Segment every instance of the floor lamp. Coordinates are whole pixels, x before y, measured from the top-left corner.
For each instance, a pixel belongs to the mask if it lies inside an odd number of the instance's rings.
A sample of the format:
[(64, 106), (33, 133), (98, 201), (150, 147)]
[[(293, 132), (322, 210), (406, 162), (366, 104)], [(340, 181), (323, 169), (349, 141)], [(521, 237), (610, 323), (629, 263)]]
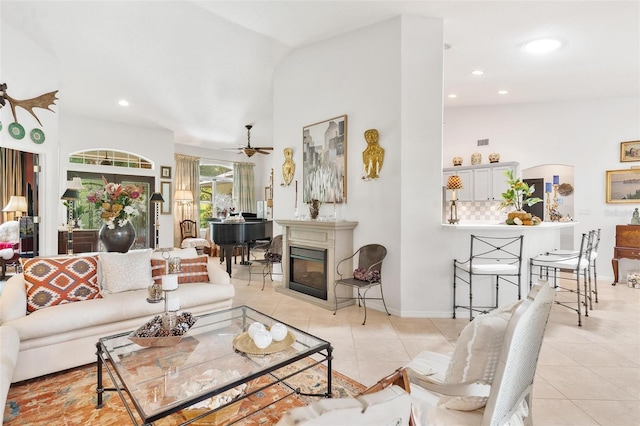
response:
[(161, 193), (155, 192), (151, 194), (150, 202), (155, 204), (155, 224), (154, 222), (155, 234), (154, 249), (157, 249), (159, 242), (159, 204), (164, 202), (164, 200)]
[(186, 219), (185, 218), (185, 206), (191, 204), (194, 200), (192, 191), (188, 190), (178, 190), (175, 192), (174, 199), (181, 205), (182, 211), (182, 220)]
[(79, 199), (79, 193), (77, 189), (67, 188), (60, 199), (68, 202), (68, 229), (67, 252), (68, 255), (73, 255), (73, 231), (74, 225), (73, 220), (74, 202)]

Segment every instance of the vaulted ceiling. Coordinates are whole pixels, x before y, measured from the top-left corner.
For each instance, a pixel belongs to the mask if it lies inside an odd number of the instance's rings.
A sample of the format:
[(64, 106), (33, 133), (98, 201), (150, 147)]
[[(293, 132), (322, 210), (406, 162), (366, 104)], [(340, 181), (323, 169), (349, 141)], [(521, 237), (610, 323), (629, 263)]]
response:
[[(1, 23), (25, 34), (57, 61), (60, 86), (59, 102), (69, 111), (114, 121), (173, 130), (178, 143), (225, 148), (246, 142), (245, 124), (253, 123), (252, 144), (269, 145), (272, 116), (272, 74), (281, 59), (297, 48), (405, 13), (444, 19), (445, 43), (451, 47), (444, 51), (444, 106), (449, 107), (539, 102), (610, 97), (640, 96), (640, 1), (210, 1), (22, 1), (4, 0), (0, 3)], [(564, 43), (562, 48), (544, 56), (526, 55), (520, 48), (523, 43), (538, 37), (556, 37)], [(12, 46), (3, 30), (1, 49)], [(470, 74), (476, 68), (485, 71), (482, 77)], [(127, 108), (118, 105), (120, 98), (130, 101)], [(497, 95), (500, 89), (509, 90), (507, 95)], [(446, 97), (455, 92), (457, 99)]]

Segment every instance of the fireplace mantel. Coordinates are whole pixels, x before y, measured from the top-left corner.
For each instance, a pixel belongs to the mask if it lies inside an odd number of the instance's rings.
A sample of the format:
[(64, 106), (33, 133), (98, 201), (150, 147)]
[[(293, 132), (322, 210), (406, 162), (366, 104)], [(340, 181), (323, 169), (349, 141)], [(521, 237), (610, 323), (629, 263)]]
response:
[[(281, 287), (275, 287), (277, 291), (331, 310), (335, 309), (334, 283), (337, 277), (336, 266), (339, 261), (353, 255), (353, 230), (359, 222), (349, 221), (286, 220), (282, 219), (274, 219), (282, 228), (283, 242), (282, 265), (283, 278)], [(289, 288), (290, 269), (289, 256), (289, 248), (292, 246), (327, 250), (327, 301), (293, 290)], [(351, 297), (352, 290), (344, 286), (340, 286), (338, 297)], [(341, 266), (341, 272), (351, 273), (353, 269), (353, 262), (347, 262)], [(339, 308), (355, 303), (352, 299), (339, 302)]]

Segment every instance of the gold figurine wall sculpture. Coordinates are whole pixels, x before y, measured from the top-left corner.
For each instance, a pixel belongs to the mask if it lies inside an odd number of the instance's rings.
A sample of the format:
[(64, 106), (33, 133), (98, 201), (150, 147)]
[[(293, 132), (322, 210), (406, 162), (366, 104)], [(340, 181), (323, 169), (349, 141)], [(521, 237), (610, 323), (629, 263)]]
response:
[(380, 171), (382, 167), (384, 159), (384, 149), (378, 144), (379, 132), (375, 129), (369, 129), (364, 132), (364, 136), (367, 143), (367, 147), (362, 154), (365, 172), (365, 175), (361, 178), (364, 180), (378, 179)]
[(282, 166), (282, 170), (283, 182), (282, 186), (289, 186), (292, 181), (295, 174), (295, 164), (292, 158), (293, 153), (292, 148), (286, 147), (284, 151), (285, 160)]

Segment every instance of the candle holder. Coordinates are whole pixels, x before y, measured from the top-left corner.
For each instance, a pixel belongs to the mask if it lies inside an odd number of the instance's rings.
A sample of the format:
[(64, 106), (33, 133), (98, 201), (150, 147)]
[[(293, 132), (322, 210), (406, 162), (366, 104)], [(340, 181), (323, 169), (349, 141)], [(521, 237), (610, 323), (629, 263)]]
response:
[(164, 311), (162, 315), (162, 328), (166, 330), (172, 330), (176, 326), (177, 322), (177, 312), (179, 309), (179, 305), (176, 309), (174, 306), (170, 306), (169, 299), (169, 294), (177, 290), (176, 288), (172, 290), (163, 290), (164, 294)]
[(148, 295), (147, 299), (146, 299), (148, 303), (158, 303), (162, 301), (163, 299), (162, 292), (162, 288), (161, 284), (155, 283), (154, 284), (148, 287)]

